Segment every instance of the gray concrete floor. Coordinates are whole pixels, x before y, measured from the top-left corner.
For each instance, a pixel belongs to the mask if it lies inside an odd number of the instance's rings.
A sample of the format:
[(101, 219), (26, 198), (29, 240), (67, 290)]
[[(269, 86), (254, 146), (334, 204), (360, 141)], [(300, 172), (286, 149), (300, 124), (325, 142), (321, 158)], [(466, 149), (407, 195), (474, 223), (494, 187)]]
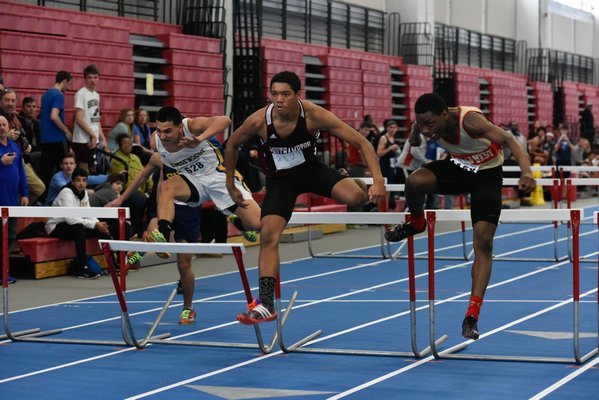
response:
[[(13, 311), (95, 296), (115, 293), (110, 277), (103, 277), (93, 280), (80, 279), (70, 276), (64, 276), (38, 280), (19, 279), (16, 284), (9, 285), (9, 309)], [(359, 229), (348, 229), (343, 232), (328, 234), (312, 242), (315, 253), (347, 250), (353, 248), (380, 244), (380, 228), (375, 226)], [(168, 262), (160, 265), (144, 266), (137, 272), (130, 272), (127, 277), (127, 284), (128, 290), (169, 283), (174, 283), (179, 278), (175, 262)], [(193, 269), (197, 278), (230, 271), (237, 269), (234, 257), (230, 255), (225, 255), (221, 258), (210, 258), (199, 256), (193, 261)], [(310, 256), (307, 242), (283, 243), (280, 246), (281, 262)], [(246, 247), (247, 253), (244, 257), (244, 263), (247, 269), (257, 267), (259, 246)], [(573, 204), (573, 208), (598, 204), (597, 197), (580, 200)], [(450, 230), (459, 229), (459, 223), (439, 225), (442, 230)], [(548, 208), (552, 205), (547, 204), (538, 208)], [(249, 282), (253, 287), (258, 282)]]

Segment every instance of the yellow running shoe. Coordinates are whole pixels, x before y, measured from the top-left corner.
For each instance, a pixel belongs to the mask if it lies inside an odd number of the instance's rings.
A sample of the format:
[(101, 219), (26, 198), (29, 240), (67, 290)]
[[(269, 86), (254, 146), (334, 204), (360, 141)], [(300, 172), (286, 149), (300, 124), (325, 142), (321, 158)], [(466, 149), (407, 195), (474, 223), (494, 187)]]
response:
[[(162, 234), (159, 230), (155, 229), (150, 232), (151, 233), (144, 232), (144, 233), (143, 237), (145, 242), (165, 243), (167, 242)], [(166, 259), (170, 257), (170, 254), (167, 252), (156, 252), (156, 255), (161, 258)]]
[(187, 308), (183, 308), (179, 321), (179, 325), (190, 325), (194, 324), (196, 315), (196, 311), (192, 309)]
[(229, 222), (233, 224), (241, 233), (245, 240), (249, 242), (253, 243), (257, 241), (257, 235), (256, 231), (245, 231), (239, 228), (242, 226), (242, 225), (240, 220), (238, 216), (233, 214), (229, 216)]

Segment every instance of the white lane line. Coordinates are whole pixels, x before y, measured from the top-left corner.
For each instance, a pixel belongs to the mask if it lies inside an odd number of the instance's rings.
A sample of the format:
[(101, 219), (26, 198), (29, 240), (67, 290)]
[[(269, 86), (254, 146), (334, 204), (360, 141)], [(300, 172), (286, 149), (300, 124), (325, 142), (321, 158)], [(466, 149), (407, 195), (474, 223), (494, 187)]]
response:
[[(70, 366), (122, 353), (122, 352), (134, 350), (135, 349), (126, 349), (110, 353), (103, 355), (73, 362), (21, 375), (17, 377), (10, 377), (0, 381), (0, 383), (25, 377), (39, 374)], [(285, 283), (295, 282), (303, 280), (332, 274), (349, 270), (356, 269), (381, 263), (390, 261), (392, 260), (380, 260), (380, 261), (339, 270), (336, 272), (330, 272), (321, 274), (317, 274), (310, 277), (299, 278), (294, 280), (285, 281)], [(200, 331), (192, 332), (176, 337), (170, 338), (170, 340), (187, 336), (193, 335), (197, 333), (208, 331), (235, 324), (238, 322), (231, 322), (208, 328)], [(464, 266), (473, 263), (470, 261), (434, 271), (437, 272), (442, 272)], [(554, 269), (556, 266), (552, 266), (526, 274), (521, 277), (531, 276), (549, 269)], [(372, 290), (372, 288), (368, 288), (357, 292), (353, 292), (343, 295), (333, 297), (329, 298), (332, 299), (349, 296), (364, 291)], [(470, 293), (466, 293), (452, 298), (437, 302), (436, 304), (441, 304), (452, 300), (461, 297), (468, 295)], [(243, 291), (240, 291), (212, 297), (213, 298), (217, 298), (235, 294), (243, 293)], [(300, 308), (316, 304), (328, 300), (326, 299), (313, 304), (305, 304), (294, 308)], [(382, 319), (379, 322), (385, 321), (405, 313), (401, 313), (397, 315)], [(137, 315), (159, 310), (157, 309), (141, 312), (132, 315)], [(520, 279), (522, 279), (517, 277), (504, 282), (506, 283)], [(521, 249), (500, 255), (509, 254), (525, 250)], [(234, 273), (237, 271), (233, 271), (217, 275), (224, 275)], [(392, 283), (402, 282), (408, 280), (405, 278)], [(387, 284), (374, 286), (373, 288), (387, 286)], [(541, 247), (547, 243), (544, 243), (533, 247)], [(427, 273), (416, 276), (421, 277), (427, 276)], [(105, 321), (119, 319), (118, 317), (105, 320)], [(497, 286), (501, 283), (489, 286), (489, 288)], [(91, 325), (94, 323), (88, 323), (81, 326)], [(371, 323), (362, 325), (365, 326), (373, 325)], [(96, 296), (95, 298), (107, 296), (106, 294), (102, 296)], [(145, 289), (144, 288), (136, 289), (136, 291)], [(155, 287), (165, 286), (163, 285), (157, 285)], [(285, 262), (285, 264), (291, 263), (292, 261), (288, 262)], [(312, 257), (308, 257), (304, 259), (309, 259)], [(360, 327), (356, 327), (356, 329), (360, 329)], [(258, 360), (265, 358), (263, 357)], [(229, 370), (230, 368), (225, 369)]]
[[(220, 371), (225, 372), (248, 365), (249, 362), (242, 362), (217, 371), (191, 378), (160, 388), (155, 389), (129, 398), (127, 400), (139, 399), (197, 381), (214, 375)], [(403, 315), (409, 315), (409, 310), (396, 314), (327, 335), (309, 342), (311, 345), (332, 338), (370, 326), (396, 318)], [(414, 368), (434, 358), (430, 356), (413, 364), (392, 373), (376, 379), (369, 384), (368, 382), (358, 387), (359, 389), (353, 388), (348, 391), (331, 398), (331, 399), (344, 397), (396, 375)], [(522, 322), (570, 303), (572, 303), (572, 299), (568, 299), (522, 318), (511, 322), (482, 335), (481, 338), (489, 336)], [(548, 267), (521, 275), (489, 286), (489, 288), (493, 288), (553, 269), (558, 266), (569, 262), (564, 261)], [(438, 301), (436, 304), (442, 304), (470, 294), (464, 293), (450, 298)], [(584, 297), (598, 290), (594, 289), (580, 295)], [(425, 310), (429, 305), (417, 307), (416, 311)], [(332, 297), (331, 299), (350, 295), (356, 292), (351, 293)], [(295, 309), (314, 304), (305, 304), (294, 308)], [(282, 353), (277, 352), (269, 355), (270, 356)], [(254, 362), (261, 360), (261, 357), (257, 360), (250, 360)], [(329, 301), (325, 299), (317, 302)], [(449, 351), (454, 348), (450, 348), (445, 351)], [(450, 267), (446, 269), (452, 269), (455, 267)]]
[[(387, 286), (407, 281), (408, 277), (395, 281), (377, 285), (357, 291), (354, 291), (324, 299), (313, 303), (299, 305), (293, 308), (297, 309), (314, 305), (328, 301), (350, 296), (359, 293), (369, 291), (373, 289)], [(392, 319), (408, 314), (408, 312), (402, 312), (379, 320), (370, 322), (344, 331), (326, 336), (328, 338), (333, 337)], [(564, 261), (545, 268), (536, 270), (512, 279), (489, 286), (489, 288), (494, 287), (543, 272), (547, 270), (551, 270), (568, 262)], [(0, 381), (0, 383), (11, 380), (19, 379), (55, 370), (61, 368), (61, 365), (33, 372), (15, 377), (11, 377)], [(180, 338), (237, 324), (236, 320), (231, 322), (222, 324), (198, 331), (189, 332), (176, 338)], [(342, 271), (351, 270), (392, 261), (393, 260), (386, 259), (339, 270)], [(460, 268), (473, 262), (471, 260), (466, 262), (436, 270), (435, 272), (438, 273)], [(327, 272), (284, 282), (286, 283), (295, 282), (307, 279), (333, 274), (333, 272)], [(463, 297), (468, 296), (468, 292), (435, 303), (440, 304), (454, 300)], [(92, 358), (71, 363), (63, 364), (66, 367), (84, 362), (96, 360)], [(144, 311), (132, 315), (138, 315), (159, 310), (158, 308), (148, 311)], [(416, 278), (427, 277), (428, 272), (416, 275)], [(222, 294), (207, 299), (213, 299), (227, 296), (229, 294)], [(112, 353), (109, 355), (115, 355), (132, 349), (124, 349), (124, 350)], [(311, 343), (317, 343), (325, 338), (320, 338)], [(417, 310), (426, 309), (429, 305), (418, 308)], [(106, 320), (111, 320), (120, 319), (120, 316)], [(243, 293), (243, 291), (234, 292), (235, 294)], [(81, 326), (94, 324), (90, 323)], [(175, 338), (170, 338), (169, 340), (174, 340)], [(74, 327), (69, 328), (74, 330)]]
[[(327, 400), (335, 400), (343, 398), (365, 389), (410, 370), (416, 367), (434, 359), (433, 355), (423, 359), (416, 363), (392, 372), (364, 383), (360, 385), (328, 398)], [(519, 319), (506, 324), (481, 335), (479, 339), (480, 340), (502, 331), (515, 325), (551, 311), (558, 308), (572, 303), (572, 299), (569, 299), (562, 302), (538, 311), (525, 317)], [(449, 353), (460, 347), (462, 347), (464, 343), (470, 343), (474, 340), (468, 340), (454, 345), (454, 346), (440, 352), (441, 355)], [(581, 297), (585, 297), (597, 291), (597, 289), (593, 289), (582, 294)]]
[(563, 378), (530, 398), (530, 400), (537, 400), (541, 399), (555, 391), (557, 389), (574, 379), (585, 372), (592, 368), (599, 363), (599, 357), (595, 357), (595, 359), (588, 363), (582, 366), (575, 371), (568, 375)]

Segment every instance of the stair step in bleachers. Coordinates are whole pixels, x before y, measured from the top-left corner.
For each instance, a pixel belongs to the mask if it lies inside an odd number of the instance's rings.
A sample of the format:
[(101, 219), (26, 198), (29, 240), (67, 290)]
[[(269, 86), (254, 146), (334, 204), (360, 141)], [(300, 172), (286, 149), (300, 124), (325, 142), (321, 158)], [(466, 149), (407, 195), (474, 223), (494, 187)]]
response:
[(185, 50), (194, 52), (207, 53), (212, 53), (221, 54), (221, 47), (220, 40), (216, 38), (212, 38), (186, 35), (178, 33), (169, 33), (167, 34), (157, 35), (157, 38), (164, 44), (165, 48)]
[(161, 49), (166, 47), (158, 38), (152, 36), (133, 34), (129, 34), (129, 42), (132, 46), (147, 47), (151, 47)]
[(540, 82), (529, 82), (532, 90), (534, 110), (533, 120), (538, 120), (548, 122), (553, 121), (554, 107), (554, 98), (552, 85), (550, 83)]
[(87, 40), (81, 39), (70, 39), (70, 54), (74, 56), (85, 57), (95, 59), (100, 58), (112, 60), (117, 60), (121, 61), (130, 62), (132, 57), (132, 47), (130, 44), (126, 44), (110, 42), (98, 42), (91, 43)]
[(222, 84), (223, 78), (222, 70), (208, 70), (197, 68), (182, 66), (172, 66), (170, 65), (164, 68), (166, 75), (170, 76), (173, 80), (177, 81), (192, 82), (212, 84)]
[(63, 15), (56, 18), (43, 15), (33, 15), (21, 14), (5, 10), (6, 3), (2, 3), (2, 12), (0, 12), (0, 29), (10, 31), (18, 31), (28, 33), (34, 33), (48, 35), (64, 36), (69, 36), (70, 23)]
[(224, 100), (216, 100), (206, 101), (202, 99), (177, 97), (178, 98), (170, 98), (165, 100), (163, 105), (177, 107), (184, 115), (197, 116), (204, 116), (223, 115), (225, 111), (224, 108)]
[(187, 97), (192, 98), (199, 95), (204, 99), (223, 99), (223, 85), (215, 85), (201, 84), (190, 82), (168, 81), (164, 86), (167, 91), (173, 96), (178, 97)]
[(5, 30), (0, 27), (0, 50), (15, 50), (25, 52), (59, 54), (70, 54), (70, 50), (72, 43), (71, 39), (64, 36), (56, 36)]
[(157, 64), (160, 65), (168, 65), (169, 63), (168, 61), (163, 58), (157, 57), (132, 56), (133, 63)]
[(169, 49), (163, 51), (163, 56), (170, 64), (174, 64), (204, 68), (213, 69), (221, 69), (223, 65), (223, 57), (221, 54), (205, 53), (201, 53), (177, 49)]

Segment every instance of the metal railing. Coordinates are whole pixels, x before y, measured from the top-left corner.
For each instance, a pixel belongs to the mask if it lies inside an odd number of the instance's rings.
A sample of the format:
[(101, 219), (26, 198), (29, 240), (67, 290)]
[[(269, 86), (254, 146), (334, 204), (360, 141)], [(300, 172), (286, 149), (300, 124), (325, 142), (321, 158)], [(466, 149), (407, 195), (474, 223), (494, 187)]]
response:
[(537, 81), (553, 83), (560, 85), (564, 80), (592, 84), (595, 76), (594, 67), (594, 60), (590, 57), (575, 54), (562, 51), (540, 48), (526, 50), (528, 63), (527, 67), (529, 79), (533, 81)]

